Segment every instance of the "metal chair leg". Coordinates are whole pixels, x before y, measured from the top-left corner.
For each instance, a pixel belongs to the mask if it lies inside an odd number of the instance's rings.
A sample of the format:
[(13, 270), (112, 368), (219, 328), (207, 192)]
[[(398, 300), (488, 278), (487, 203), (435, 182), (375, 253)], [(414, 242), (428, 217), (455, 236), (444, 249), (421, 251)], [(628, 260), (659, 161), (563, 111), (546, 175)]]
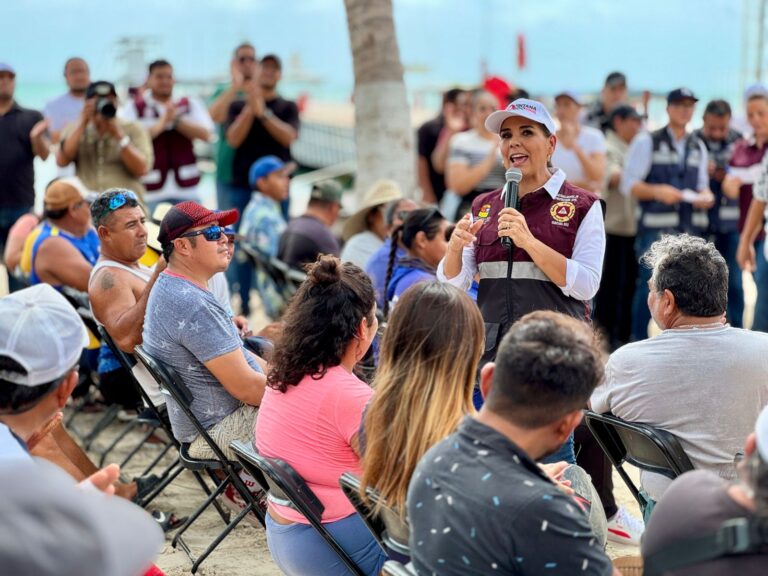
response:
[(167, 476), (160, 481), (154, 489), (136, 504), (145, 509), (171, 482), (172, 482), (179, 476), (184, 469), (177, 460), (167, 472)]
[[(104, 467), (106, 458), (112, 450), (116, 447), (118, 443), (130, 433), (138, 424), (136, 421), (128, 422), (121, 432), (115, 438), (112, 442), (101, 454), (99, 461), (99, 467)], [(122, 469), (122, 463), (121, 466)]]
[(217, 487), (203, 503), (203, 504), (190, 515), (187, 520), (177, 531), (171, 543), (172, 547), (176, 548), (177, 545), (183, 534), (189, 527), (205, 510), (224, 490), (229, 482), (224, 481)]
[(150, 473), (154, 468), (160, 461), (169, 451), (174, 445), (171, 443), (167, 443), (163, 448), (159, 454), (154, 458), (144, 470), (141, 474), (142, 477)]
[(244, 507), (230, 523), (226, 527), (199, 557), (194, 561), (190, 572), (194, 575), (199, 567), (204, 561), (216, 548), (223, 540), (240, 522), (245, 516), (247, 514), (253, 511), (253, 504), (249, 503), (246, 507)]
[(89, 450), (92, 444), (99, 435), (116, 419), (118, 414), (121, 409), (118, 405), (113, 405), (108, 407), (108, 408), (104, 414), (91, 430), (83, 439), (83, 446), (86, 451)]
[(145, 444), (152, 435), (157, 428), (156, 426), (150, 426), (150, 430), (146, 432), (142, 438), (132, 450), (128, 454), (123, 460), (120, 464), (121, 468), (125, 466)]

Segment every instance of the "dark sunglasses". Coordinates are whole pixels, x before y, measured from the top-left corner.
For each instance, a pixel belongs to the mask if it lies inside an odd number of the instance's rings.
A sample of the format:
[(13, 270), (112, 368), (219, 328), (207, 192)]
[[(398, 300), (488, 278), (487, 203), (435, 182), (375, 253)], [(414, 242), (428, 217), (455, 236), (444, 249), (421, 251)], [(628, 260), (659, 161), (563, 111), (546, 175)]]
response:
[(255, 57), (247, 56), (241, 56), (237, 59), (239, 63), (243, 64), (249, 62), (255, 62), (256, 58)]
[(109, 199), (108, 208), (113, 211), (125, 205), (128, 200), (138, 201), (137, 197), (134, 192), (127, 191), (129, 192), (124, 192), (118, 193), (113, 196)]
[(192, 232), (188, 232), (183, 234), (178, 238), (194, 237), (202, 234), (207, 241), (218, 241), (225, 232), (224, 228), (217, 225), (215, 225), (204, 229)]

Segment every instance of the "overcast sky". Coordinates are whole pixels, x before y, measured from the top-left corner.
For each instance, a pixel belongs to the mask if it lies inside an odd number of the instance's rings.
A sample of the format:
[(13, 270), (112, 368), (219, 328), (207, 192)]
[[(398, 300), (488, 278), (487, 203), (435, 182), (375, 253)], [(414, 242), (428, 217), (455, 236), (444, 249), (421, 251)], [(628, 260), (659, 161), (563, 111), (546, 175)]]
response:
[[(742, 0), (394, 0), (397, 31), (403, 63), (427, 68), (426, 72), (408, 74), (409, 86), (445, 86), (455, 82), (469, 84), (479, 80), (481, 58), (487, 59), (489, 71), (509, 78), (534, 92), (549, 93), (565, 87), (578, 91), (597, 91), (609, 70), (618, 69), (627, 72), (631, 88), (664, 91), (683, 84), (705, 95), (738, 95), (741, 67)], [(65, 58), (82, 54), (91, 64), (94, 77), (115, 78), (119, 70), (114, 64), (116, 38), (127, 35), (148, 35), (157, 38), (149, 57), (166, 57), (175, 65), (177, 76), (196, 77), (226, 74), (231, 48), (245, 38), (255, 43), (258, 53), (277, 52), (287, 60), (290, 54), (299, 54), (305, 69), (322, 76), (328, 85), (343, 91), (352, 88), (352, 66), (343, 0), (109, 0), (5, 0), (3, 8), (3, 31), (0, 37), (0, 60), (15, 65), (19, 82), (57, 82)], [(528, 69), (520, 73), (516, 69), (516, 35), (523, 32), (527, 38)]]

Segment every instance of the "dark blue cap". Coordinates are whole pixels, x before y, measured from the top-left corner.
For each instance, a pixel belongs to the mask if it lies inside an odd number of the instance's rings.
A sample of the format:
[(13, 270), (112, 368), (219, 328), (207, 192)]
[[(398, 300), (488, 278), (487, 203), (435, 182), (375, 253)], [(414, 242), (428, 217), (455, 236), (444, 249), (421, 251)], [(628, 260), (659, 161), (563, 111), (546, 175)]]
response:
[(249, 171), (249, 183), (252, 188), (256, 188), (256, 183), (258, 179), (266, 176), (275, 171), (283, 169), (285, 167), (285, 163), (276, 156), (272, 155), (268, 155), (261, 158), (252, 164)]

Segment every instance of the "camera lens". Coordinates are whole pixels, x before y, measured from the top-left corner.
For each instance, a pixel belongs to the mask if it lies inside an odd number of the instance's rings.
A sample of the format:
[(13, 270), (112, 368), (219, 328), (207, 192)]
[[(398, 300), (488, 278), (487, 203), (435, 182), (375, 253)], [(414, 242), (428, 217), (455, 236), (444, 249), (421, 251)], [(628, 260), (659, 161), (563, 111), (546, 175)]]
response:
[(116, 108), (110, 100), (106, 98), (99, 98), (96, 103), (96, 112), (104, 118), (109, 119), (116, 117)]

